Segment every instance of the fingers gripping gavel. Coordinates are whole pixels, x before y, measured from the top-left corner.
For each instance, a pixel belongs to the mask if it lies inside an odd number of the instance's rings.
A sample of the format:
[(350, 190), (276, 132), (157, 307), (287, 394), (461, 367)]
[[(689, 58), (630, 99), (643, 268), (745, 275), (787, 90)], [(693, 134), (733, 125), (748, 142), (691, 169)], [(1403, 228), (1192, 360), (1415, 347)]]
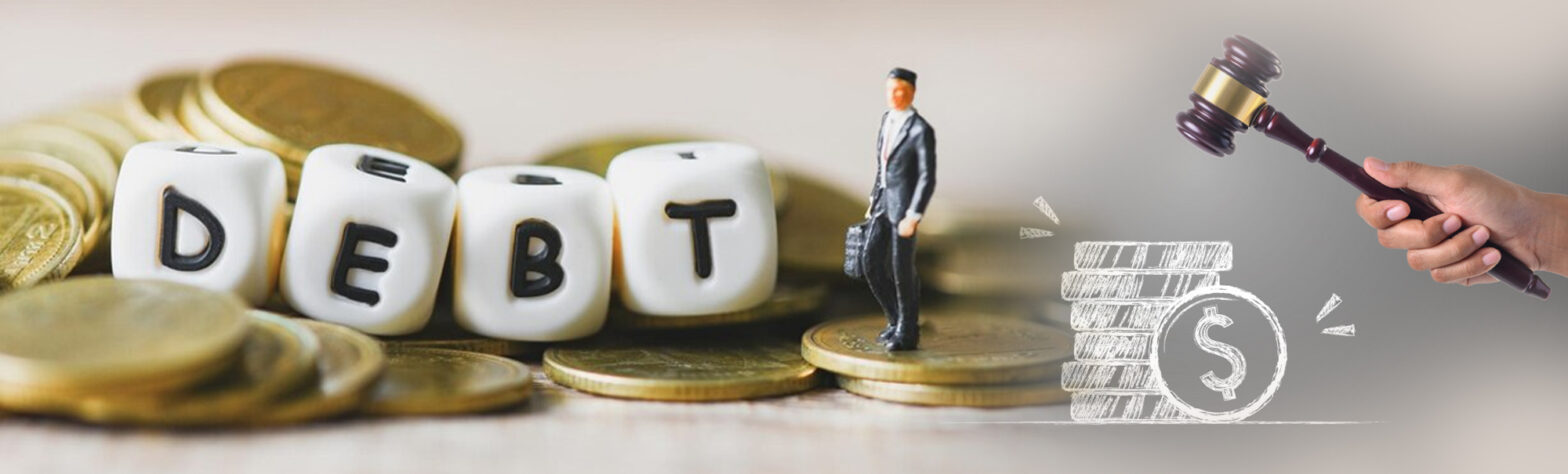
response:
[[(1267, 136), (1287, 144), (1305, 153), (1307, 161), (1321, 164), (1374, 200), (1400, 200), (1410, 205), (1410, 218), (1425, 219), (1442, 213), (1424, 201), (1402, 190), (1384, 186), (1366, 173), (1363, 169), (1327, 147), (1324, 139), (1311, 137), (1266, 102), (1268, 91), (1263, 84), (1282, 75), (1279, 60), (1273, 53), (1247, 38), (1237, 36), (1224, 40), (1225, 57), (1213, 59), (1200, 77), (1189, 98), (1194, 107), (1176, 116), (1179, 132), (1197, 146), (1217, 156), (1223, 156), (1234, 152), (1233, 133), (1245, 131), (1249, 127), (1260, 129)], [(1488, 242), (1487, 247), (1497, 248), (1501, 253), (1501, 261), (1488, 273), (1514, 288), (1543, 299), (1549, 296), (1550, 288), (1522, 262), (1494, 244)]]

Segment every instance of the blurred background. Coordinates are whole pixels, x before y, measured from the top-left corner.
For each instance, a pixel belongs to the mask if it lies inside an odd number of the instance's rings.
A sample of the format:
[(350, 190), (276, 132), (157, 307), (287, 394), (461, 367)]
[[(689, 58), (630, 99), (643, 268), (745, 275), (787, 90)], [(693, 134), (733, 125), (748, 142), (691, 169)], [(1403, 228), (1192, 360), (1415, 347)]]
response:
[[(599, 135), (630, 131), (687, 133), (748, 143), (764, 151), (771, 163), (822, 178), (858, 195), (870, 188), (885, 72), (900, 65), (921, 74), (915, 105), (939, 132), (939, 185), (932, 220), (978, 211), (1020, 213), (1018, 225), (1047, 228), (1058, 236), (1031, 242), (1042, 252), (1068, 256), (1078, 240), (1229, 240), (1236, 248), (1235, 268), (1223, 281), (1252, 291), (1280, 313), (1290, 350), (1290, 367), (1278, 396), (1255, 420), (1379, 421), (1360, 425), (1141, 427), (994, 425), (1015, 441), (976, 450), (898, 450), (896, 438), (817, 447), (798, 441), (756, 440), (763, 460), (811, 455), (815, 462), (996, 466), (1001, 459), (1030, 459), (1044, 467), (1123, 469), (1211, 466), (1276, 471), (1430, 469), (1459, 471), (1542, 465), (1563, 439), (1568, 296), (1538, 302), (1500, 285), (1472, 288), (1438, 285), (1406, 267), (1403, 253), (1383, 249), (1353, 211), (1354, 189), (1284, 146), (1251, 131), (1238, 137), (1237, 154), (1215, 159), (1177, 135), (1173, 122), (1198, 74), (1228, 35), (1246, 34), (1280, 56), (1285, 76), (1269, 84), (1272, 105), (1347, 156), (1475, 165), (1538, 190), (1568, 193), (1568, 28), (1568, 6), (1560, 2), (1181, 1), (997, 2), (668, 1), (664, 2), (419, 2), (319, 0), (315, 1), (0, 2), (0, 122), (11, 122), (88, 97), (119, 97), (152, 73), (256, 55), (302, 57), (372, 76), (409, 92), (449, 115), (467, 138), (464, 168), (528, 161), (557, 147)], [(1054, 227), (1029, 205), (1037, 195), (1048, 200), (1063, 222)], [(1312, 319), (1331, 293), (1346, 302), (1322, 324)], [(1325, 326), (1354, 323), (1359, 330), (1353, 339), (1320, 335)], [(1546, 283), (1568, 293), (1568, 279), (1551, 275)], [(704, 447), (688, 446), (674, 456), (701, 457)]]

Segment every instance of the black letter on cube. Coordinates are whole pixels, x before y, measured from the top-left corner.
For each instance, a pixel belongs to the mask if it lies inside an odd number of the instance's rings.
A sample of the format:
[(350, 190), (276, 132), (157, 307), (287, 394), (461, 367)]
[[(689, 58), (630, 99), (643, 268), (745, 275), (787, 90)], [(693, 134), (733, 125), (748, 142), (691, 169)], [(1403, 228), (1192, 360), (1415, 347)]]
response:
[(712, 271), (712, 253), (708, 222), (710, 218), (734, 216), (737, 210), (736, 201), (727, 199), (702, 201), (695, 204), (688, 204), (667, 203), (665, 210), (667, 216), (674, 219), (690, 219), (696, 274), (701, 278), (706, 278), (710, 276)]
[[(206, 207), (169, 186), (165, 188), (163, 193), (159, 258), (162, 265), (178, 271), (195, 271), (203, 269), (214, 263), (222, 251), (225, 244), (225, 230), (219, 221)], [(208, 241), (201, 251), (193, 255), (180, 255), (177, 250), (178, 214), (181, 210), (194, 217), (206, 230), (209, 236)]]
[(396, 234), (389, 230), (381, 227), (350, 222), (345, 225), (342, 238), (333, 268), (330, 284), (331, 291), (348, 299), (373, 306), (381, 300), (378, 292), (348, 284), (348, 274), (351, 269), (358, 269), (374, 272), (385, 272), (390, 264), (384, 258), (362, 256), (356, 252), (359, 243), (363, 241), (381, 245), (390, 248), (396, 245), (398, 238)]
[(175, 151), (186, 153), (200, 154), (205, 155), (232, 155), (237, 154), (237, 152), (230, 150), (209, 146), (203, 146), (189, 145), (176, 148)]
[[(536, 219), (528, 219), (515, 226), (510, 279), (510, 289), (514, 296), (519, 298), (543, 296), (557, 290), (564, 282), (564, 270), (557, 261), (563, 245), (560, 233), (554, 226), (545, 221)], [(529, 253), (530, 242), (534, 239), (540, 239), (545, 246), (541, 252), (533, 254)], [(538, 273), (541, 277), (532, 279), (526, 278), (530, 272)]]
[(405, 177), (409, 169), (409, 165), (370, 155), (363, 155), (358, 162), (357, 169), (368, 174), (386, 179), (402, 182), (406, 182)]
[(513, 183), (520, 185), (559, 185), (562, 183), (553, 177), (547, 176), (528, 174), (519, 174), (513, 177)]

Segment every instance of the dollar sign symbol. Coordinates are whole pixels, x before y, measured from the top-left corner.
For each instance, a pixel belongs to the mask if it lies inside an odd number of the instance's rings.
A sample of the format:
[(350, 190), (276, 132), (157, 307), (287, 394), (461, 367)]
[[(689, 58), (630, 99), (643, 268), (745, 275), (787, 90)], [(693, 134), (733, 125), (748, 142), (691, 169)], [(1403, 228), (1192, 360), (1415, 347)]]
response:
[(1230, 376), (1223, 378), (1217, 377), (1212, 370), (1199, 377), (1203, 384), (1212, 390), (1220, 392), (1224, 400), (1229, 401), (1236, 398), (1235, 391), (1245, 377), (1246, 363), (1241, 351), (1231, 345), (1211, 339), (1207, 333), (1211, 326), (1229, 327), (1233, 322), (1232, 318), (1219, 314), (1214, 306), (1204, 307), (1204, 316), (1197, 322), (1194, 332), (1194, 338), (1198, 347), (1204, 351), (1225, 359), (1232, 366)]

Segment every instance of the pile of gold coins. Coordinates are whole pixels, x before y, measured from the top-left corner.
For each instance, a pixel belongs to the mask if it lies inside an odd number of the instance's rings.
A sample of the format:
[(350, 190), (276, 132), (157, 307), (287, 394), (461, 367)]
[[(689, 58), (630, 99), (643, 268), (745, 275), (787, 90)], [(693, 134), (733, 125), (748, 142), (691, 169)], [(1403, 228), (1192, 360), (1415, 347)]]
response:
[(296, 195), (305, 156), (315, 147), (337, 143), (357, 143), (395, 151), (427, 162), (450, 173), (457, 170), (463, 144), (459, 132), (438, 113), (403, 94), (371, 80), (309, 64), (279, 60), (247, 60), (225, 64), (206, 72), (182, 71), (159, 76), (143, 83), (125, 109), (145, 135), (163, 139), (194, 140), (213, 144), (254, 146), (272, 151), (282, 159), (290, 198)]
[(346, 327), (250, 309), (232, 295), (174, 283), (95, 276), (73, 278), (6, 295), (0, 305), (0, 407), (22, 413), (61, 416), (102, 424), (189, 427), (286, 424), (326, 418), (356, 410), (374, 414), (435, 414), (488, 410), (518, 402), (528, 397), (531, 381), (528, 368), (515, 360), (455, 350), (384, 348), (376, 340)]
[[(245, 60), (205, 70), (158, 75), (142, 83), (127, 98), (64, 109), (0, 128), (0, 324), (0, 410), (111, 424), (179, 427), (288, 424), (358, 413), (376, 415), (436, 415), (497, 410), (524, 402), (531, 392), (529, 361), (556, 383), (587, 393), (627, 399), (699, 402), (783, 396), (836, 385), (860, 396), (921, 405), (1008, 406), (1060, 403), (1066, 399), (1056, 379), (1072, 340), (1060, 327), (1066, 308), (1049, 296), (1057, 289), (1047, 253), (1018, 240), (1015, 229), (1029, 218), (935, 209), (921, 229), (920, 263), (927, 290), (920, 351), (887, 353), (874, 340), (884, 321), (865, 286), (841, 275), (844, 228), (862, 218), (867, 200), (803, 173), (769, 166), (778, 219), (779, 279), (773, 295), (755, 308), (676, 319), (639, 314), (612, 300), (606, 330), (586, 340), (552, 344), (498, 340), (467, 333), (452, 318), (449, 281), (445, 281), (429, 326), (414, 335), (380, 338), (298, 316), (278, 298), (256, 310), (227, 295), (176, 284), (92, 276), (108, 272), (107, 239), (119, 158), (135, 143), (154, 140), (189, 140), (264, 148), (281, 157), (293, 196), (306, 151), (325, 143), (354, 142), (400, 151), (455, 174), (463, 147), (460, 133), (435, 111), (384, 85), (319, 66), (280, 60)], [(610, 135), (570, 145), (531, 161), (603, 174), (612, 158), (631, 148), (694, 138), (668, 135)]]

